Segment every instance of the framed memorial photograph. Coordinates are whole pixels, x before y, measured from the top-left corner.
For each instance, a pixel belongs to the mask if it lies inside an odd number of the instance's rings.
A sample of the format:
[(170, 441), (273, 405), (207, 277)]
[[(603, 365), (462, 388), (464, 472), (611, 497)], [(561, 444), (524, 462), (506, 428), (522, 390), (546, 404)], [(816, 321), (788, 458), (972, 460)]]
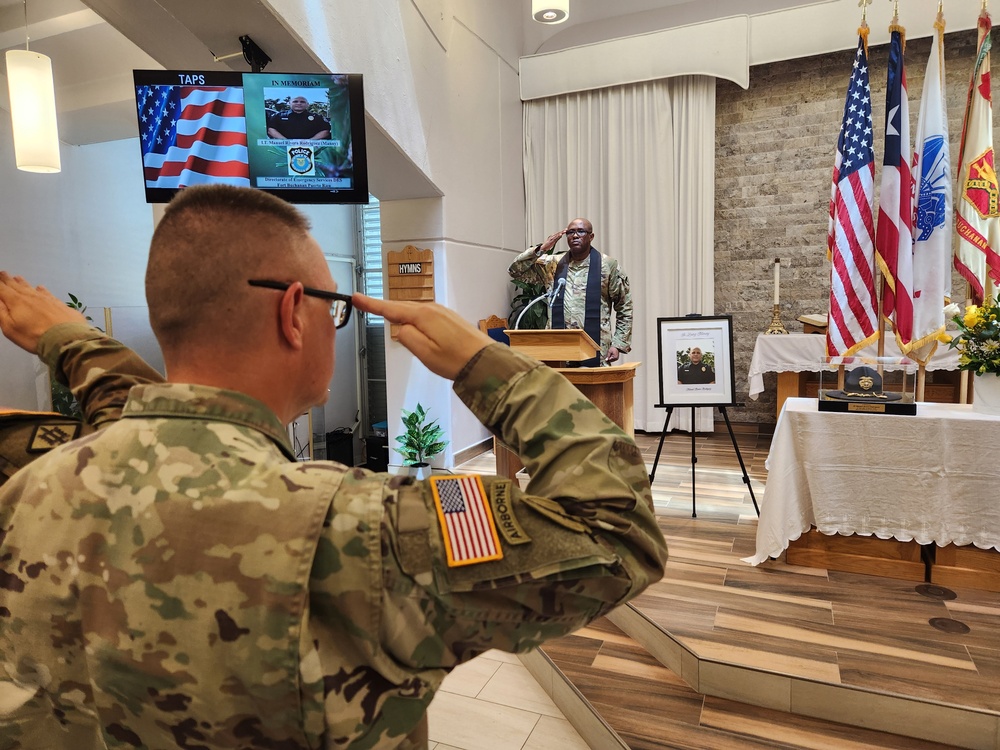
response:
[(658, 350), (660, 389), (660, 403), (656, 406), (729, 406), (735, 404), (735, 387), (732, 336), (732, 320), (730, 316), (688, 316), (690, 317), (658, 318)]

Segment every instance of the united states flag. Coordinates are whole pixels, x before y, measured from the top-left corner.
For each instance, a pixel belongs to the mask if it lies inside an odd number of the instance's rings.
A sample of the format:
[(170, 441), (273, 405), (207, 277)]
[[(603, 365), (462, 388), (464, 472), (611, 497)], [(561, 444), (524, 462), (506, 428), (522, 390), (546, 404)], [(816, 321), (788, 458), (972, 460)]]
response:
[(827, 334), (827, 349), (830, 356), (849, 355), (878, 339), (874, 270), (873, 187), (874, 183), (873, 134), (865, 28), (859, 40), (847, 94), (842, 125), (838, 141), (832, 183), (828, 238), (828, 256), (831, 261), (831, 285)]
[(220, 183), (250, 187), (244, 102), (242, 89), (238, 87), (205, 86), (145, 85), (137, 87), (137, 103), (145, 179), (147, 188), (181, 188), (195, 184)]
[(502, 558), (492, 514), (481, 480), (476, 475), (447, 477), (432, 477), (431, 481), (439, 515), (442, 521), (449, 565), (454, 566)]
[(882, 302), (882, 316), (892, 324), (901, 353), (908, 353), (913, 336), (913, 267), (912, 206), (913, 186), (910, 166), (912, 158), (909, 131), (909, 115), (903, 49), (903, 33), (899, 26), (892, 26), (887, 85), (885, 121), (885, 143), (876, 240), (877, 259), (883, 275)]

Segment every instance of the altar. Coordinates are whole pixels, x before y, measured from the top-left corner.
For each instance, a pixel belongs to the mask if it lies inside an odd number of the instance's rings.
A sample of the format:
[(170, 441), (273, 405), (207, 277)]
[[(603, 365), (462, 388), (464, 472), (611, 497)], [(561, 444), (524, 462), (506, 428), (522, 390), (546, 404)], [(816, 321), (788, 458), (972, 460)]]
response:
[[(869, 541), (894, 540), (879, 556), (918, 564), (922, 571), (923, 562), (898, 544), (931, 545), (931, 581), (946, 582), (950, 568), (979, 569), (980, 587), (993, 589), (998, 579), (996, 550), (1000, 550), (1000, 503), (996, 503), (1000, 467), (986, 451), (1000, 439), (1000, 419), (973, 412), (971, 405), (918, 403), (915, 417), (880, 414), (819, 412), (816, 399), (788, 398), (777, 424), (766, 464), (768, 474), (757, 527), (756, 553), (744, 561), (756, 565), (781, 555), (791, 543), (814, 529), (828, 539), (813, 534), (812, 547), (842, 545), (848, 536), (867, 537)], [(855, 570), (891, 576), (882, 571)]]
[[(758, 334), (748, 374), (749, 398), (755, 401), (764, 390), (764, 372), (778, 372), (776, 415), (780, 415), (783, 403), (789, 398), (817, 394), (809, 392), (809, 374), (818, 372), (822, 361), (826, 356), (825, 336), (817, 334), (792, 333), (788, 334)], [(958, 370), (958, 352), (941, 343), (926, 368), (926, 372)], [(957, 402), (957, 371), (955, 377), (939, 387), (929, 387), (925, 393), (925, 401)], [(884, 357), (898, 358), (902, 356), (895, 340), (886, 337)], [(866, 358), (877, 358), (877, 343), (858, 352), (855, 356)]]

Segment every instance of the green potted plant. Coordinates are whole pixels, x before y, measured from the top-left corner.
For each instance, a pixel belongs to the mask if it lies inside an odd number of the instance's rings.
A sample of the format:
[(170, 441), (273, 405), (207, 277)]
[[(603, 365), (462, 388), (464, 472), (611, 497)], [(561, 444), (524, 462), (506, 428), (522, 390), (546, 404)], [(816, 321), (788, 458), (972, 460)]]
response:
[(396, 437), (397, 451), (403, 456), (405, 465), (410, 466), (413, 474), (421, 479), (430, 476), (430, 459), (445, 449), (447, 441), (442, 440), (443, 431), (436, 420), (428, 421), (426, 410), (418, 403), (413, 411), (403, 410), (402, 420), (405, 429), (404, 433)]
[(522, 330), (533, 330), (544, 329), (548, 321), (548, 309), (545, 304), (539, 303), (531, 306), (520, 320), (519, 325), (517, 322), (521, 314), (530, 303), (546, 291), (545, 285), (529, 283), (512, 278), (511, 283), (518, 289), (511, 301), (511, 306), (508, 320), (511, 328), (517, 327)]

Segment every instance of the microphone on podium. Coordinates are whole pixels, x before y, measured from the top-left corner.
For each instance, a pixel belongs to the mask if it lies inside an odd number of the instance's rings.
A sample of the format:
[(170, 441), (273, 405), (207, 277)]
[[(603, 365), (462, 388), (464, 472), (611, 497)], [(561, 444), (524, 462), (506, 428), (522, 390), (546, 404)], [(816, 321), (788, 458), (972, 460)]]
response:
[(566, 284), (566, 277), (560, 277), (557, 282), (552, 288), (550, 295), (551, 300), (555, 300), (558, 296), (559, 292), (563, 290)]
[(558, 292), (564, 288), (566, 281), (565, 277), (561, 277), (551, 288), (529, 302), (521, 311), (514, 324), (513, 329), (518, 330), (521, 321), (528, 309), (538, 302), (545, 300), (546, 305), (549, 309), (548, 323), (546, 327), (551, 327), (551, 309)]

